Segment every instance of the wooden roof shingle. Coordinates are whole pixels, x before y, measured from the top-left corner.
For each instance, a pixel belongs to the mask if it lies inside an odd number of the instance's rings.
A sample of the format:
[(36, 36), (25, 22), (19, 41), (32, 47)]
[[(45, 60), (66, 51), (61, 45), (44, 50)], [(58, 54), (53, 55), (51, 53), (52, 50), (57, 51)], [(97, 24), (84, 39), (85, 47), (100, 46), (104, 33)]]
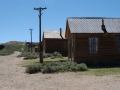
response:
[(120, 33), (120, 18), (104, 18), (100, 17), (100, 18), (95, 17), (97, 18), (93, 17), (88, 17), (78, 18), (72, 17), (74, 18), (69, 18), (68, 17), (67, 22), (69, 26), (71, 34), (72, 33), (103, 33), (102, 29), (101, 31), (102, 19), (104, 19), (104, 24), (108, 33)]
[[(44, 38), (49, 38), (49, 39), (53, 38), (54, 39), (61, 39), (60, 32), (60, 30), (44, 30), (43, 34), (44, 36)], [(65, 38), (65, 31), (62, 31), (62, 37)]]

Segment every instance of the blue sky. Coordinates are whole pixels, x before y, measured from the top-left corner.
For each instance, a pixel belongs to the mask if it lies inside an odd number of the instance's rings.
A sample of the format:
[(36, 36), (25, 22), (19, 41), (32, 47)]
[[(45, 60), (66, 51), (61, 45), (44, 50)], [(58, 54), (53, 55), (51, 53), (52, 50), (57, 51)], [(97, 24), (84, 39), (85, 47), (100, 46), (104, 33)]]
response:
[(44, 29), (45, 30), (59, 30), (59, 28), (62, 28), (64, 31), (66, 27), (66, 19), (69, 17), (111, 17), (120, 18), (120, 0), (0, 0), (0, 43), (4, 43), (10, 41), (30, 41), (30, 33), (29, 29), (32, 28), (33, 28), (33, 42), (39, 42), (39, 20), (38, 16), (39, 12), (35, 10), (32, 9), (35, 7), (45, 7), (48, 9), (41, 11), (43, 12), (42, 19), (42, 33)]

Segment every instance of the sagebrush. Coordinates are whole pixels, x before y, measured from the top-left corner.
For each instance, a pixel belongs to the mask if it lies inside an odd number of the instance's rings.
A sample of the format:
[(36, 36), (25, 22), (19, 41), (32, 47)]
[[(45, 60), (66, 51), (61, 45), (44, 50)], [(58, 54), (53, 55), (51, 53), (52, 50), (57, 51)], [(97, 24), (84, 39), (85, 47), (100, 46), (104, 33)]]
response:
[(24, 60), (29, 59), (37, 59), (39, 57), (38, 53), (25, 52), (23, 52), (19, 55), (17, 56), (20, 57), (24, 57)]
[(41, 69), (43, 69), (43, 64), (37, 63), (29, 66), (27, 66), (26, 73), (33, 74), (34, 73), (41, 72)]
[[(58, 61), (56, 62), (51, 62), (46, 64), (40, 68), (39, 72), (40, 71), (45, 74), (46, 73), (53, 73), (62, 72), (66, 72), (71, 71), (69, 72), (73, 71), (71, 72), (80, 71), (85, 71), (89, 69), (87, 68), (86, 64), (83, 63), (79, 64), (78, 64), (74, 62), (67, 61), (63, 62)], [(28, 66), (26, 71), (28, 71), (28, 69), (30, 73), (34, 73), (38, 72), (38, 70), (37, 71), (35, 65), (35, 63), (34, 65), (30, 65), (29, 68)]]
[(55, 62), (49, 63), (45, 65), (42, 72), (45, 73), (49, 73), (60, 72), (73, 71), (73, 72), (76, 71), (86, 71), (88, 69), (86, 65), (86, 64), (83, 63), (79, 64), (78, 64), (75, 62), (65, 61), (67, 62)]

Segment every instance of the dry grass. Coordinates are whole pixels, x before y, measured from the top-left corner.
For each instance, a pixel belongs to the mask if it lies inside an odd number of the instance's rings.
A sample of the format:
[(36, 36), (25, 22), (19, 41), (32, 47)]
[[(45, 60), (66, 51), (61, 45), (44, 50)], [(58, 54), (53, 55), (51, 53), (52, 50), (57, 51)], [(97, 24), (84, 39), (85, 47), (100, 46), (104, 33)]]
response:
[(92, 69), (88, 69), (88, 71), (82, 72), (78, 72), (75, 74), (79, 76), (80, 75), (92, 75), (99, 76), (112, 75), (119, 75), (120, 73), (120, 68), (119, 67), (117, 68), (102, 68)]
[[(92, 75), (99, 76), (112, 75), (120, 75), (120, 67), (116, 67), (118, 68), (93, 68), (95, 69), (91, 68), (88, 68), (88, 71), (81, 72), (77, 72), (76, 75), (76, 76), (85, 75)], [(36, 63), (40, 63), (39, 60), (39, 59), (34, 59), (30, 60), (23, 60), (22, 63), (19, 64), (20, 66), (25, 67), (29, 65), (31, 65)], [(60, 61), (66, 61), (69, 59), (66, 57), (61, 58), (63, 59), (57, 58), (53, 59), (49, 58), (44, 58), (44, 64), (51, 62)]]
[[(19, 64), (20, 66), (25, 67), (32, 64), (39, 63), (40, 63), (39, 58), (37, 59), (27, 60), (23, 60), (22, 63)], [(55, 61), (53, 62), (58, 61), (67, 61), (68, 59), (68, 57), (59, 58), (51, 59), (50, 57), (48, 58), (44, 58), (44, 64), (51, 62), (52, 62)]]

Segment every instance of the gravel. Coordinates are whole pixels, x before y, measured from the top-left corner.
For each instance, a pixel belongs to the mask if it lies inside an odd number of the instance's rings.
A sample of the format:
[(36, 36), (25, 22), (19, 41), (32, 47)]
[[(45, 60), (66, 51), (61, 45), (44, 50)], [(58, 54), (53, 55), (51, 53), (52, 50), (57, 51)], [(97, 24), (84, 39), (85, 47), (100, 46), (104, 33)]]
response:
[(14, 54), (7, 56), (0, 56), (0, 90), (120, 90), (120, 75), (113, 75), (103, 76), (85, 75), (81, 75), (77, 76), (76, 73), (70, 72), (65, 73), (51, 74), (44, 74), (40, 73), (34, 74), (26, 74), (25, 71), (25, 67), (22, 67), (18, 65), (23, 59), (24, 58), (17, 58), (16, 56), (20, 54), (20, 52), (15, 52)]

